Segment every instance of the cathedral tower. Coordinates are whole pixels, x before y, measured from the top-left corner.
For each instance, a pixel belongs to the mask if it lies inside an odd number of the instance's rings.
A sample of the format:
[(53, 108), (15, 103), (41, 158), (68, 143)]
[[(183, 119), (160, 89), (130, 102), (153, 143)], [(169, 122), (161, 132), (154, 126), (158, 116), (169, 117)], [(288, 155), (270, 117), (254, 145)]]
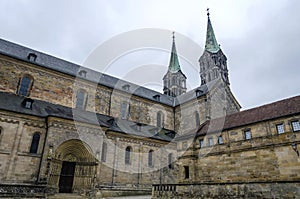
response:
[(175, 44), (175, 40), (174, 31), (173, 33), (173, 39), (171, 55), (168, 70), (163, 79), (164, 88), (163, 89), (164, 94), (175, 97), (185, 93), (186, 91), (186, 77), (181, 70), (181, 68), (179, 62)]
[(227, 59), (220, 48), (220, 46), (217, 42), (211, 22), (210, 17), (209, 8), (207, 13), (208, 17), (207, 29), (206, 40), (205, 49), (202, 55), (199, 60), (200, 66), (200, 71), (201, 85), (205, 84), (214, 80), (220, 78), (224, 81), (226, 85), (229, 85), (228, 71), (227, 66)]

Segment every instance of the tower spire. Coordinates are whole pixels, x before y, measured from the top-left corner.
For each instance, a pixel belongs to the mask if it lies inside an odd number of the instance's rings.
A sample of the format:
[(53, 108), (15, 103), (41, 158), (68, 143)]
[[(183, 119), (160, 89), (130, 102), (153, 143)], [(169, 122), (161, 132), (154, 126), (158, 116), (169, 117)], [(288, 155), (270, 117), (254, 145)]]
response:
[(169, 65), (169, 71), (173, 73), (175, 73), (179, 71), (180, 69), (181, 71), (176, 49), (175, 40), (175, 32), (172, 32), (173, 37), (172, 35), (173, 40), (172, 47), (171, 55)]
[(229, 81), (227, 65), (227, 59), (225, 55), (222, 51), (220, 47), (217, 42), (213, 28), (211, 23), (210, 16), (209, 7), (207, 10), (208, 21), (207, 25), (207, 29), (206, 40), (205, 49), (202, 55), (199, 60), (200, 66), (200, 71), (201, 85), (211, 82), (217, 79), (222, 79), (225, 83), (226, 85), (230, 85)]
[(164, 94), (174, 97), (178, 96), (186, 92), (186, 77), (181, 70), (175, 44), (175, 32), (172, 32), (172, 39), (173, 37), (172, 47), (169, 65), (167, 73), (164, 75), (163, 80), (163, 86), (164, 84), (163, 90)]
[(209, 8), (207, 8), (207, 14), (208, 18), (207, 29), (206, 39), (205, 50), (211, 52), (211, 53), (215, 53), (219, 51), (220, 49), (220, 47), (218, 43), (217, 42), (212, 25), (211, 23), (210, 16)]

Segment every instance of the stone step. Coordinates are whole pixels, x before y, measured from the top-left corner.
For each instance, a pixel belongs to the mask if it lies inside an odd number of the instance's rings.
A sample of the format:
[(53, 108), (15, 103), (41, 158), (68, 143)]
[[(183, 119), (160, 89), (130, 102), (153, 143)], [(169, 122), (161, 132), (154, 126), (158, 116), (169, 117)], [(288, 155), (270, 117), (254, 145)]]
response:
[(52, 196), (47, 197), (50, 199), (84, 199), (87, 197), (75, 194), (65, 193), (58, 193), (60, 194), (56, 194)]

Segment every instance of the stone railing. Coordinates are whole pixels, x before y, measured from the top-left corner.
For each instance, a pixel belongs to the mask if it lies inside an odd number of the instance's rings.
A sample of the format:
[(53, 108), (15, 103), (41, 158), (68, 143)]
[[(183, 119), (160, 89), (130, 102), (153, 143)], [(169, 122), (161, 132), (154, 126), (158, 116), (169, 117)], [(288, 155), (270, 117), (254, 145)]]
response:
[(190, 199), (198, 199), (217, 198), (228, 199), (251, 198), (283, 198), (292, 199), (300, 197), (300, 181), (289, 182), (291, 181), (278, 181), (276, 182), (258, 182), (236, 183), (211, 183), (189, 184), (164, 184), (162, 185), (156, 184), (152, 186), (152, 199), (183, 199), (181, 198)]
[(153, 184), (152, 191), (152, 197), (153, 199), (158, 198), (170, 198), (169, 196), (173, 195), (177, 195), (176, 194), (177, 185), (175, 184), (165, 184), (159, 185), (161, 184), (155, 184), (154, 186)]

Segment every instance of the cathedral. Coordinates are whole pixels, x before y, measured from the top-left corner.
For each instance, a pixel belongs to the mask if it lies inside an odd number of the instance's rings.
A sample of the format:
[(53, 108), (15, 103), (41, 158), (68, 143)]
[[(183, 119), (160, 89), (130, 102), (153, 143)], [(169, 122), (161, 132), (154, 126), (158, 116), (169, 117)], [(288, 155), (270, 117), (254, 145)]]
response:
[(0, 39), (0, 197), (8, 197), (35, 198), (39, 197), (60, 198), (60, 194), (73, 194), (79, 197), (99, 198), (124, 195), (152, 195), (153, 199), (160, 198), (297, 198), (300, 194), (300, 160), (297, 146), (300, 142), (300, 96), (290, 98), (240, 112), (241, 107), (231, 91), (226, 57), (216, 39), (209, 13), (204, 51), (199, 60), (199, 73), (201, 81), (198, 87), (187, 91), (186, 76), (181, 68), (174, 33), (168, 70), (162, 78), (163, 88), (161, 93), (66, 61), (20, 45)]

